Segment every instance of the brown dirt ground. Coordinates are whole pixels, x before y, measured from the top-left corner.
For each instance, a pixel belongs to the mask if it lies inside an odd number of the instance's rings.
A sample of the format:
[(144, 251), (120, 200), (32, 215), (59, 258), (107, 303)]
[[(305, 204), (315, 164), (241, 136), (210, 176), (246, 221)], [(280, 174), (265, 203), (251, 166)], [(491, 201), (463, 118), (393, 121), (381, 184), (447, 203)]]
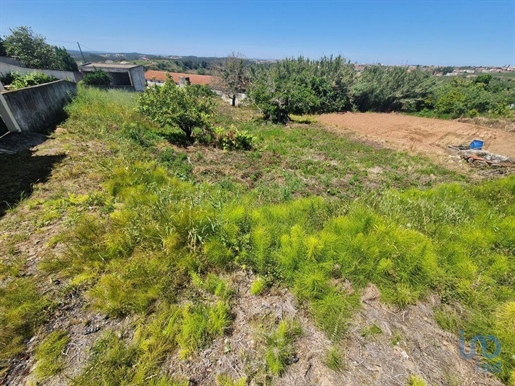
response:
[(474, 139), (482, 139), (485, 144), (484, 149), (490, 152), (515, 158), (515, 132), (482, 126), (475, 124), (449, 120), (443, 120), (410, 116), (393, 113), (336, 113), (322, 115), (317, 119), (330, 130), (347, 135), (352, 133), (359, 138), (365, 139), (381, 144), (386, 147), (407, 152), (411, 154), (426, 156), (441, 165), (452, 168), (456, 161), (456, 152), (446, 148), (450, 145), (457, 145), (468, 144)]
[[(218, 339), (208, 348), (198, 353), (187, 361), (179, 360), (177, 354), (171, 355), (163, 366), (168, 374), (190, 379), (190, 385), (216, 385), (216, 374), (226, 374), (237, 380), (249, 374), (256, 374), (255, 378), (250, 379), (249, 386), (268, 384), (262, 372), (265, 365), (260, 328), (269, 328), (283, 319), (298, 320), (303, 331), (295, 346), (298, 362), (291, 364), (282, 377), (273, 376), (267, 380), (273, 385), (290, 386), (361, 386), (366, 385), (407, 386), (410, 375), (417, 375), (432, 385), (483, 385), (502, 386), (501, 382), (489, 373), (476, 371), (476, 358), (468, 361), (460, 357), (458, 339), (456, 335), (443, 331), (434, 320), (433, 308), (439, 304), (438, 297), (431, 297), (425, 302), (410, 306), (403, 310), (392, 308), (381, 303), (378, 289), (371, 284), (363, 291), (361, 309), (352, 319), (347, 333), (342, 341), (335, 346), (342, 353), (343, 361), (341, 371), (333, 371), (325, 365), (326, 354), (332, 343), (323, 332), (314, 325), (305, 306), (298, 303), (288, 290), (274, 287), (260, 296), (251, 295), (249, 289), (254, 276), (241, 272), (234, 274), (232, 281), (237, 293), (232, 309), (235, 319), (228, 335)], [(368, 336), (362, 332), (373, 325), (380, 327), (381, 333)], [(395, 336), (399, 338), (396, 344), (391, 343)]]

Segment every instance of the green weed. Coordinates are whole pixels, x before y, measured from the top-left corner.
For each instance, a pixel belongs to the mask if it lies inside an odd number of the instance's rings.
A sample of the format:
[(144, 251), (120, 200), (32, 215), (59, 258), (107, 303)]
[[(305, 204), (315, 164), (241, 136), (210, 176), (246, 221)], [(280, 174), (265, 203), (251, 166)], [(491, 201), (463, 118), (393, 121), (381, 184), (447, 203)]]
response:
[(382, 333), (382, 329), (375, 324), (372, 324), (362, 329), (360, 335), (365, 338), (374, 336)]
[(293, 361), (295, 356), (294, 344), (296, 339), (301, 333), (300, 325), (294, 321), (283, 320), (278, 325), (275, 331), (266, 338), (266, 351), (265, 356), (267, 371), (275, 375), (282, 375), (288, 365), (294, 362)]
[(178, 344), (181, 349), (180, 353), (181, 357), (186, 358), (197, 350), (203, 348), (214, 338), (223, 334), (230, 324), (231, 320), (228, 306), (222, 302), (217, 302), (215, 305), (207, 307), (203, 305), (188, 305), (183, 308), (182, 313), (182, 327), (177, 339)]
[(227, 375), (221, 374), (216, 377), (217, 386), (245, 386), (247, 383), (246, 378), (242, 378), (238, 380), (234, 380), (230, 377)]
[(45, 319), (45, 310), (52, 304), (47, 296), (39, 294), (32, 279), (31, 278), (15, 278), (0, 286), (0, 373), (7, 364), (9, 359), (19, 353), (24, 349), (26, 340), (32, 337), (37, 327), (41, 325)]
[(64, 369), (64, 361), (62, 357), (63, 351), (69, 342), (70, 340), (67, 332), (57, 330), (49, 334), (37, 347), (35, 351), (35, 358), (37, 362), (37, 366), (35, 372), (38, 377), (42, 379), (58, 374)]
[(411, 375), (408, 380), (408, 381), (407, 385), (412, 386), (427, 386), (427, 383), (418, 375)]
[(263, 278), (259, 277), (256, 279), (255, 279), (251, 285), (250, 289), (250, 293), (253, 295), (259, 295), (263, 292), (266, 287), (266, 282)]
[(391, 339), (391, 342), (392, 346), (395, 346), (399, 344), (402, 339), (402, 335), (400, 331), (394, 331), (393, 335)]
[(333, 346), (327, 350), (325, 357), (325, 361), (324, 362), (327, 367), (334, 371), (339, 372), (343, 370), (344, 365), (343, 361), (343, 357), (339, 348), (335, 346)]

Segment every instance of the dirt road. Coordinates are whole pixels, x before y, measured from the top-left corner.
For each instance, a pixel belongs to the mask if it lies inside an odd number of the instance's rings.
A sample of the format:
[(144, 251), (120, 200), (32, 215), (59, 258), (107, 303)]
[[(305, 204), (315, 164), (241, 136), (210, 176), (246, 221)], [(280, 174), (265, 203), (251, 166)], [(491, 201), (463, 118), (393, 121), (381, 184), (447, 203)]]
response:
[(461, 122), (408, 116), (394, 113), (387, 114), (383, 113), (344, 113), (342, 114), (324, 114), (319, 117), (319, 121), (331, 130), (339, 132), (351, 132), (360, 138), (365, 138), (371, 141), (380, 143), (386, 147), (409, 152), (413, 154), (424, 155), (440, 163), (447, 164), (454, 161), (449, 156), (453, 154), (446, 146), (451, 145), (469, 144), (473, 139), (482, 139), (485, 144), (484, 149), (491, 152), (515, 158), (515, 133)]

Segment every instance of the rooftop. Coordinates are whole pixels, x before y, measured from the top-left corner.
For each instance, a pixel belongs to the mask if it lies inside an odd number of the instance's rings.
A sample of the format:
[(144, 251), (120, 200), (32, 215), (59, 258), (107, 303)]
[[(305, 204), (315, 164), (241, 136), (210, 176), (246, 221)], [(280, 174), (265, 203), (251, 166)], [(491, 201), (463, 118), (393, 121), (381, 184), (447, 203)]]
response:
[(140, 65), (132, 64), (123, 64), (97, 63), (91, 63), (81, 66), (81, 69), (89, 70), (100, 69), (130, 69), (138, 67), (140, 67)]

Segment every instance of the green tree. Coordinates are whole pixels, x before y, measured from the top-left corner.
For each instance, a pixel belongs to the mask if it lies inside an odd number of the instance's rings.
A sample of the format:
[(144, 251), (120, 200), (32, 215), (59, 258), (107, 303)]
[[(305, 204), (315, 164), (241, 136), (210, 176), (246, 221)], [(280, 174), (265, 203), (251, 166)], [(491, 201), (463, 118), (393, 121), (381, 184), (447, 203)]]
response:
[(421, 70), (411, 70), (401, 67), (389, 67), (378, 65), (366, 67), (361, 76), (352, 87), (351, 94), (354, 106), (360, 111), (376, 111), (380, 112), (403, 111), (419, 111), (423, 105), (425, 100), (430, 96), (434, 81), (430, 74)]
[(46, 43), (43, 36), (34, 34), (34, 33), (30, 27), (22, 26), (11, 30), (11, 34), (6, 37), (4, 44), (8, 55), (16, 58), (23, 62), (28, 67), (41, 69), (46, 68), (51, 68), (53, 64), (55, 54), (51, 46)]
[(235, 107), (237, 94), (245, 92), (249, 84), (249, 80), (247, 63), (244, 57), (241, 54), (231, 53), (219, 67), (217, 72), (221, 82), (222, 89), (228, 93), (231, 100), (231, 105)]
[(314, 61), (303, 57), (286, 59), (271, 65), (259, 65), (251, 68), (251, 85), (248, 91), (250, 99), (256, 104), (263, 114), (265, 119), (280, 123), (288, 122), (290, 114), (307, 114), (343, 111), (351, 109), (349, 94), (350, 87), (354, 81), (355, 73), (352, 65), (339, 55), (338, 57), (324, 57), (319, 60)]
[(212, 98), (211, 91), (204, 86), (194, 85), (182, 87), (176, 86), (174, 82), (168, 77), (163, 86), (156, 86), (147, 88), (139, 98), (138, 103), (139, 110), (153, 122), (163, 127), (171, 126), (180, 128), (185, 134), (187, 139), (191, 141), (194, 128), (199, 128), (204, 130), (209, 127), (209, 120), (214, 110), (214, 102)]
[(49, 69), (75, 71), (77, 70), (77, 66), (73, 58), (68, 54), (64, 48), (53, 47), (46, 42), (43, 36), (35, 34), (30, 27), (22, 26), (10, 30), (12, 33), (5, 38), (4, 45), (7, 55), (18, 59), (23, 62), (25, 66), (38, 69)]
[(454, 72), (454, 67), (450, 66), (445, 66), (447, 67), (443, 67), (442, 71), (443, 75), (444, 75)]
[(55, 57), (53, 65), (53, 69), (68, 71), (78, 71), (78, 66), (75, 60), (67, 51), (64, 47), (60, 48), (54, 45), (53, 50), (54, 48)]
[(435, 111), (439, 114), (448, 116), (452, 118), (457, 118), (463, 116), (474, 116), (480, 113), (487, 113), (492, 109), (498, 106), (502, 106), (505, 102), (502, 97), (504, 93), (493, 93), (489, 91), (487, 86), (491, 79), (489, 77), (481, 78), (477, 82), (478, 77), (472, 80), (459, 78), (455, 77), (451, 82), (442, 85), (435, 90)]

